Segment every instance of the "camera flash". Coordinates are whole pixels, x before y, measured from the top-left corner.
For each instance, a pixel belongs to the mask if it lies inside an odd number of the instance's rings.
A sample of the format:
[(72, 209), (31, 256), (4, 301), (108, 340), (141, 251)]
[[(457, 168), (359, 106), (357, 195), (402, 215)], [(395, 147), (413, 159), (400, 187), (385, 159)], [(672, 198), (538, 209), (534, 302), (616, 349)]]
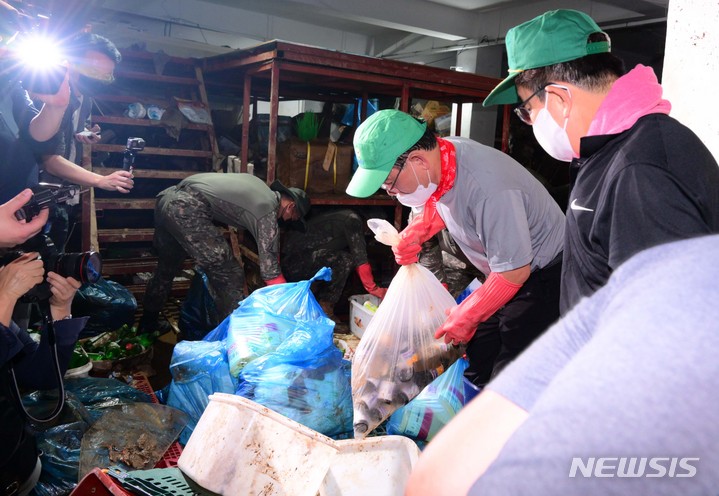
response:
[(52, 40), (38, 36), (32, 36), (23, 39), (17, 46), (17, 53), (21, 60), (27, 65), (38, 68), (46, 67), (58, 64), (62, 61), (60, 52)]

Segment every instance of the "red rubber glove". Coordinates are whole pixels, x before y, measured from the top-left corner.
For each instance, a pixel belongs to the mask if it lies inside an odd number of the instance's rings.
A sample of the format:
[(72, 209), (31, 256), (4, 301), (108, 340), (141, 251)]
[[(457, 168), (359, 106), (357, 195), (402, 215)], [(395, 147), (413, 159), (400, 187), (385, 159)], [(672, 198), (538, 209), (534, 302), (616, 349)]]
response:
[(283, 275), (281, 273), (278, 277), (268, 280), (264, 281), (267, 286), (277, 285), (275, 284), (283, 284), (287, 282)]
[(413, 218), (409, 225), (399, 234), (400, 240), (398, 244), (392, 247), (396, 262), (400, 265), (406, 265), (418, 262), (418, 257), (422, 244), (440, 231), (446, 227), (443, 220), (436, 210), (436, 203), (431, 201), (426, 204), (423, 212)]
[(513, 283), (509, 281), (499, 273), (492, 272), (482, 286), (474, 291), (459, 305), (451, 310), (447, 319), (434, 335), (436, 339), (444, 337), (445, 343), (466, 343), (470, 341), (476, 331), (478, 325), (490, 317), (500, 308), (513, 298), (522, 285)]
[(381, 299), (383, 299), (387, 292), (387, 288), (379, 287), (374, 280), (371, 267), (369, 263), (364, 263), (356, 268), (356, 271), (366, 291), (370, 294)]

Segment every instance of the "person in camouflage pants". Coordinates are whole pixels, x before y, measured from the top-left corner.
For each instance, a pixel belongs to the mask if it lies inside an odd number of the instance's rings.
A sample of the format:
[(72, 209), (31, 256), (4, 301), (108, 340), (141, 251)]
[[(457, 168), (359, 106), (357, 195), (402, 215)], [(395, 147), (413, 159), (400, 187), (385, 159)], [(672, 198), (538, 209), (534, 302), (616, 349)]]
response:
[(157, 326), (159, 314), (169, 295), (174, 277), (180, 272), (184, 260), (188, 255), (206, 273), (220, 321), (230, 314), (244, 297), (245, 278), (243, 268), (234, 255), (218, 223), (250, 231), (257, 244), (261, 275), (267, 286), (286, 282), (279, 264), (279, 232), (278, 219), (301, 222), (295, 224), (304, 227), (303, 219), (309, 209), (310, 204), (305, 192), (297, 188), (286, 188), (276, 180), (270, 188), (260, 179), (249, 174), (202, 173), (191, 176), (158, 194), (155, 211), (155, 230), (153, 242), (158, 255), (158, 267), (146, 287), (140, 331), (150, 331)]
[(282, 271), (290, 281), (308, 280), (321, 268), (328, 265), (332, 270), (332, 278), (330, 282), (317, 281), (316, 296), (325, 312), (331, 317), (333, 307), (339, 300), (351, 270), (355, 268), (367, 292), (380, 298), (384, 297), (386, 290), (375, 283), (367, 256), (362, 217), (348, 208), (314, 215), (306, 221), (307, 229), (305, 233), (290, 230), (284, 234), (282, 242)]

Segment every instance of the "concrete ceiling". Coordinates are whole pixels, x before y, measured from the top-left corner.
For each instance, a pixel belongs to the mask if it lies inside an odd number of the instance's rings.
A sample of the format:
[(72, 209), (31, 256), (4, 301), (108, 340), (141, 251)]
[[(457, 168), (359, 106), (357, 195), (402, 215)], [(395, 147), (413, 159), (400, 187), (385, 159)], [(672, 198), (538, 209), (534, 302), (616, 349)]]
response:
[(337, 0), (47, 0), (53, 8), (53, 17), (66, 19), (70, 22), (93, 24), (95, 31), (117, 40), (129, 42), (155, 42), (154, 50), (160, 45), (173, 46), (193, 56), (203, 53), (210, 54), (254, 45), (273, 38), (375, 56), (398, 57), (411, 46), (423, 42), (434, 49), (445, 47), (477, 45), (483, 43), (500, 43), (509, 28), (551, 9), (572, 8), (589, 13), (604, 28), (626, 26), (666, 21), (668, 0)]

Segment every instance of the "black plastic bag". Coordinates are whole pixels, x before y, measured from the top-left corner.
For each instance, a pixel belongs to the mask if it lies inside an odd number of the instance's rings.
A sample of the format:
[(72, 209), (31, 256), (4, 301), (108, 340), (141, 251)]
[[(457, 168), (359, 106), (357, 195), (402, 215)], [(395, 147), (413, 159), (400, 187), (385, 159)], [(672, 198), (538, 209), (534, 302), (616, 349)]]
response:
[(208, 333), (217, 327), (219, 321), (214, 301), (209, 289), (209, 283), (206, 274), (200, 268), (195, 268), (195, 275), (192, 280), (186, 297), (181, 308), (179, 323), (178, 324), (185, 340), (200, 340)]
[(126, 324), (132, 326), (134, 322), (134, 317), (137, 307), (136, 299), (128, 289), (118, 283), (100, 278), (96, 283), (83, 285), (77, 292), (72, 303), (72, 316), (91, 316), (79, 337), (87, 337), (94, 336), (103, 332), (115, 330)]

